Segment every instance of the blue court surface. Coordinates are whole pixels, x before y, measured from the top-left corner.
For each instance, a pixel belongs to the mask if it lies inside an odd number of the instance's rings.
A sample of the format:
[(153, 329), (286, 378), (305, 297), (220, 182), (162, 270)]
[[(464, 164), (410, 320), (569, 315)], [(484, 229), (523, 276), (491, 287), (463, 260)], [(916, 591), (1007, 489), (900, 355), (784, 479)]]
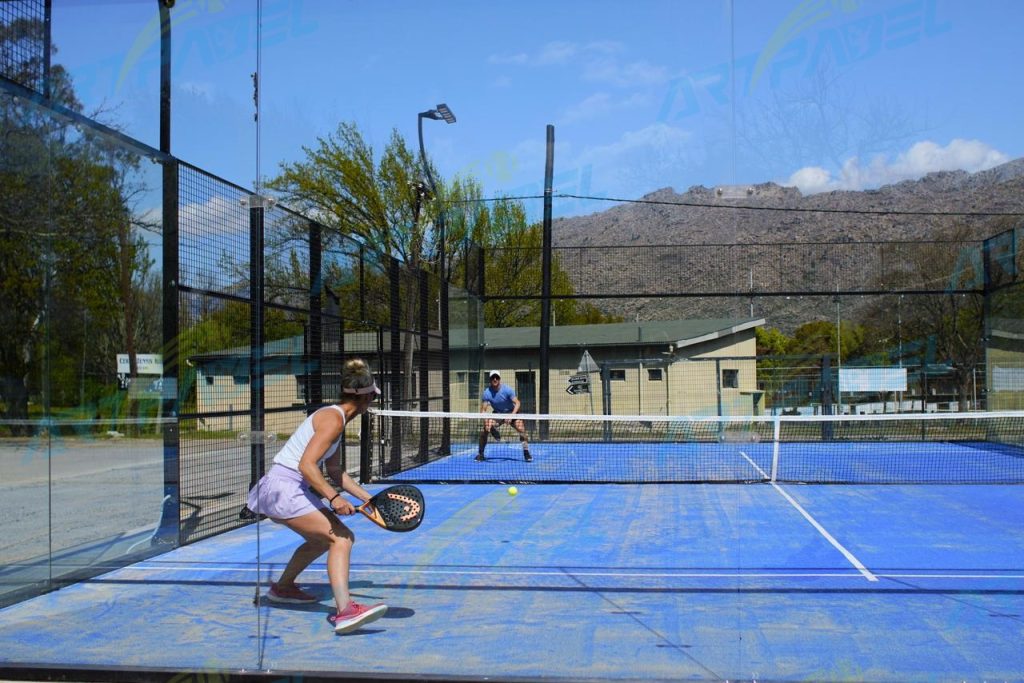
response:
[(305, 573), (305, 586), (325, 598), (315, 606), (253, 605), (258, 571), (263, 585), (277, 575), (297, 543), (293, 533), (268, 521), (219, 536), (58, 591), (0, 610), (0, 665), (157, 669), (385, 676), (565, 680), (748, 680), (995, 681), (1024, 679), (1024, 486), (707, 484), (693, 485), (523, 485), (513, 498), (502, 485), (422, 485), (427, 501), (426, 520), (409, 534), (388, 533), (359, 517), (349, 520), (357, 535), (352, 578), (357, 601), (390, 605), (386, 617), (346, 636), (336, 636), (325, 621), (332, 608), (322, 560)]
[(486, 481), (527, 482), (722, 482), (783, 481), (798, 482), (879, 484), (894, 483), (1015, 483), (1024, 481), (1024, 451), (1019, 446), (977, 441), (944, 441), (787, 442), (776, 445), (771, 442), (742, 441), (704, 442), (543, 442), (530, 444), (533, 462), (525, 463), (522, 446), (513, 437), (486, 445), (484, 461), (477, 461), (478, 445), (473, 441), (453, 441), (450, 456), (441, 457), (392, 475), (394, 480), (465, 482)]

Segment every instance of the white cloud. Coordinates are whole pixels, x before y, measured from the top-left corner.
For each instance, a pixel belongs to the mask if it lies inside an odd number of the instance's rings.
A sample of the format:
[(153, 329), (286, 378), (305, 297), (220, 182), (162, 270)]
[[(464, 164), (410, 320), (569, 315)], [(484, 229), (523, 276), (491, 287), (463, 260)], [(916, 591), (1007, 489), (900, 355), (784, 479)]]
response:
[(972, 173), (994, 167), (1010, 160), (1008, 156), (977, 140), (954, 139), (944, 148), (930, 141), (917, 143), (907, 152), (899, 157), (893, 167), (896, 173), (904, 177), (913, 177), (922, 175), (932, 171), (961, 169)]
[(840, 170), (834, 173), (822, 167), (805, 167), (795, 172), (782, 184), (799, 188), (804, 195), (836, 190), (864, 190), (911, 179), (918, 179), (931, 172), (961, 170), (973, 173), (994, 167), (1010, 160), (1009, 156), (977, 140), (954, 139), (944, 147), (932, 141), (917, 142), (908, 150), (899, 154), (892, 160), (880, 154), (865, 162), (857, 157), (847, 159)]
[(562, 122), (567, 123), (593, 118), (609, 111), (613, 106), (611, 97), (606, 93), (601, 92), (591, 95), (580, 102), (571, 106), (567, 109), (562, 117)]
[(529, 63), (530, 59), (528, 55), (524, 53), (518, 53), (510, 55), (490, 55), (488, 58), (488, 63), (499, 64), (524, 65)]
[(593, 194), (611, 194), (628, 197), (640, 196), (659, 188), (675, 186), (688, 170), (697, 165), (699, 152), (694, 149), (692, 133), (663, 123), (656, 123), (641, 129), (626, 132), (617, 140), (607, 145), (592, 147), (582, 151), (572, 162), (575, 166), (589, 169)]
[(535, 54), (519, 53), (505, 55), (497, 54), (488, 57), (489, 63), (530, 66), (535, 67), (567, 64), (580, 55), (607, 54), (617, 50), (616, 45), (611, 43), (593, 43), (585, 45), (562, 41), (552, 41), (542, 46)]
[(668, 79), (668, 72), (666, 68), (643, 61), (621, 64), (614, 59), (607, 58), (593, 60), (584, 66), (584, 78), (591, 81), (608, 83), (621, 87), (655, 85), (663, 83)]
[(646, 86), (666, 82), (669, 71), (664, 67), (642, 61), (620, 63), (618, 56), (625, 51), (621, 43), (610, 41), (596, 41), (584, 44), (562, 41), (552, 41), (542, 46), (535, 54), (519, 53), (503, 55), (498, 54), (489, 56), (488, 61), (494, 64), (545, 67), (558, 65), (579, 67), (584, 80), (611, 84), (620, 87)]
[(208, 103), (213, 101), (217, 91), (216, 86), (212, 83), (207, 82), (185, 81), (178, 85), (180, 91)]
[(613, 112), (621, 112), (652, 104), (649, 94), (639, 93), (634, 93), (624, 98), (616, 98), (606, 92), (598, 92), (567, 108), (563, 113), (560, 119), (560, 123), (569, 124), (598, 117)]
[(532, 60), (532, 64), (542, 66), (556, 64), (565, 64), (578, 54), (579, 49), (574, 43), (560, 42), (556, 42), (549, 43), (543, 47), (536, 59)]
[(804, 167), (791, 175), (789, 179), (783, 184), (799, 188), (802, 193), (806, 195), (827, 191), (838, 188), (832, 187), (832, 180), (828, 171), (820, 167)]
[[(641, 129), (627, 132), (612, 142), (579, 150), (570, 142), (556, 142), (554, 188), (556, 193), (602, 198), (618, 197), (635, 198), (657, 189), (674, 186), (698, 161), (697, 156), (704, 147), (695, 148), (693, 135), (689, 132), (663, 123), (656, 123)], [(539, 195), (544, 191), (536, 170), (544, 167), (546, 142), (533, 138), (522, 142), (501, 156), (505, 167), (477, 169), (501, 188), (495, 193), (510, 196)], [(609, 209), (608, 202), (597, 199), (562, 200), (557, 208), (561, 215), (572, 215)], [(534, 200), (526, 200), (526, 207), (533, 219), (540, 220), (540, 203)]]
[(593, 159), (606, 156), (616, 157), (637, 152), (660, 148), (670, 148), (688, 144), (692, 136), (690, 132), (658, 122), (636, 131), (627, 131), (616, 141), (608, 145), (595, 147), (583, 154)]
[(184, 204), (180, 209), (179, 218), (181, 225), (190, 227), (182, 228), (183, 233), (193, 229), (209, 235), (236, 236), (247, 232), (248, 214), (248, 209), (239, 202), (220, 195), (208, 197), (204, 202)]

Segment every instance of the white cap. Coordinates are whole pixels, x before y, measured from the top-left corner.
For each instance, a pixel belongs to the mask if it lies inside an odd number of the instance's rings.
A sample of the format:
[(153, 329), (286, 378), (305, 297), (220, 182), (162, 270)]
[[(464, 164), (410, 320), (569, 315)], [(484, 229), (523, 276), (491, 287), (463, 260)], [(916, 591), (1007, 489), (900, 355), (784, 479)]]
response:
[(488, 374), (488, 380), (495, 376), (499, 377), (500, 380), (501, 376), (501, 373), (497, 370), (490, 370)]
[(346, 394), (362, 395), (371, 394), (378, 395), (382, 393), (374, 381), (371, 386), (356, 388), (343, 387), (342, 392)]

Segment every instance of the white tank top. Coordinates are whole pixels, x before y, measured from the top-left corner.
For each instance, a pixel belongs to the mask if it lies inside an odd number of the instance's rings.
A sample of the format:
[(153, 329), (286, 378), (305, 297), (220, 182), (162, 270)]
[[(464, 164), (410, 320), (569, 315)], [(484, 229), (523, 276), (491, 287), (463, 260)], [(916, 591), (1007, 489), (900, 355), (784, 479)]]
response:
[[(341, 407), (333, 405), (321, 409), (308, 416), (300, 425), (277, 454), (273, 462), (297, 471), (303, 453), (314, 435), (313, 418), (320, 410), (335, 409), (341, 414), (343, 422), (343, 432), (346, 424), (345, 414)], [(339, 439), (330, 445), (326, 452), (318, 461), (318, 465), (322, 463), (337, 451), (342, 435)]]

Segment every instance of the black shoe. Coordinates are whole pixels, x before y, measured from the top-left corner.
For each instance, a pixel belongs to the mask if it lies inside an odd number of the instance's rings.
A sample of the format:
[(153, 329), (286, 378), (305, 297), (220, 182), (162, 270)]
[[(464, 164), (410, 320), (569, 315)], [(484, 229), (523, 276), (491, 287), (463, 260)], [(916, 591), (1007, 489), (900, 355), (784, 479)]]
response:
[(524, 451), (524, 459), (527, 463), (532, 461), (532, 457), (528, 451)]
[(501, 437), (496, 426), (492, 426), (489, 431), (490, 434), (495, 440), (500, 441)]
[(481, 453), (482, 454), (478, 454), (475, 458), (476, 461), (484, 461), (485, 459), (484, 455)]

